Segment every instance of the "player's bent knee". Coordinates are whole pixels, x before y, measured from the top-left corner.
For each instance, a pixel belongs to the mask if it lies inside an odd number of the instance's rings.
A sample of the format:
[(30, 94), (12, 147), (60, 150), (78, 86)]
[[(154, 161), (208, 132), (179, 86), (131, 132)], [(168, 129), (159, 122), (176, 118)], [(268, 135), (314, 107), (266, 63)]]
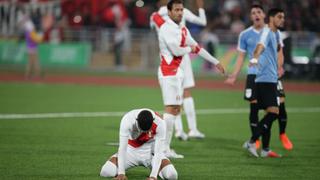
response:
[(113, 163), (111, 161), (107, 161), (103, 166), (101, 169), (100, 176), (105, 177), (115, 177), (117, 174), (117, 166)]
[(173, 180), (177, 180), (178, 178), (178, 174), (175, 168), (172, 164), (168, 164), (170, 165), (165, 166), (160, 172), (159, 174), (162, 179)]

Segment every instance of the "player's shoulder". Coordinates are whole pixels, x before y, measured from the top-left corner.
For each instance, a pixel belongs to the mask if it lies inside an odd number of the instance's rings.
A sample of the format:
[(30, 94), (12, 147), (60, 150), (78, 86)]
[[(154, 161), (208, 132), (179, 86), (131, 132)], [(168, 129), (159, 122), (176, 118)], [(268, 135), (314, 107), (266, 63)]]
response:
[(159, 15), (163, 16), (168, 14), (168, 10), (166, 6), (161, 6), (158, 11)]
[(239, 36), (241, 37), (242, 35), (242, 37), (246, 36), (251, 33), (252, 33), (254, 29), (253, 28), (252, 26), (249, 27), (240, 32)]

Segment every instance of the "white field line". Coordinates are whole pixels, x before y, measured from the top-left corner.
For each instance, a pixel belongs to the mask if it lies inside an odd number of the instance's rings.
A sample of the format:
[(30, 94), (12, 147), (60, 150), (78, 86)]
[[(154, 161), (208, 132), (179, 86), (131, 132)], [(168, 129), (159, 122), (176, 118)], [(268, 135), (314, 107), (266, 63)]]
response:
[[(119, 117), (125, 114), (125, 112), (68, 112), (64, 113), (48, 113), (26, 114), (0, 114), (0, 119), (35, 119), (54, 118), (77, 118), (104, 117)], [(196, 111), (198, 115), (223, 114), (244, 114), (249, 112), (249, 109), (245, 108), (219, 108), (217, 109), (197, 109)], [(288, 113), (320, 113), (320, 107), (309, 107), (299, 108), (295, 107), (297, 108), (287, 108)]]

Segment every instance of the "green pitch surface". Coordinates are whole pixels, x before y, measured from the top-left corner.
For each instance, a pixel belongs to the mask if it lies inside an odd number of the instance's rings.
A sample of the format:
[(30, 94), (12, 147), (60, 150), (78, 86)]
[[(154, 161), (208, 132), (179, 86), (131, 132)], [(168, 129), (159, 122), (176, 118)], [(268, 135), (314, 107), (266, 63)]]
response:
[[(160, 90), (156, 88), (133, 88), (98, 86), (26, 84), (0, 83), (0, 179), (6, 180), (15, 179), (64, 179), (68, 180), (77, 179), (104, 179), (99, 176), (100, 168), (108, 157), (117, 151), (117, 147), (111, 144), (117, 143), (120, 118), (119, 113), (128, 111), (135, 108), (147, 107), (157, 110), (162, 110), (162, 103)], [(273, 150), (282, 154), (284, 158), (278, 159), (266, 159), (250, 157), (246, 151), (241, 148), (243, 142), (249, 138), (248, 115), (247, 103), (242, 100), (242, 92), (232, 91), (194, 90), (193, 93), (198, 111), (198, 126), (206, 135), (205, 140), (192, 140), (184, 142), (173, 139), (173, 147), (179, 153), (185, 155), (184, 159), (171, 160), (179, 173), (179, 179), (185, 180), (192, 179), (196, 180), (213, 179), (320, 179), (320, 94), (309, 94), (287, 93), (287, 103), (289, 120), (287, 132), (294, 144), (294, 149), (289, 152), (283, 149), (278, 139), (278, 123), (274, 122), (271, 146)], [(140, 167), (132, 169), (127, 172), (128, 179), (142, 180), (149, 174), (149, 170)], [(4, 115), (20, 114), (21, 116), (6, 116)], [(183, 119), (185, 130), (187, 126), (185, 119)], [(39, 114), (45, 115), (39, 118)]]

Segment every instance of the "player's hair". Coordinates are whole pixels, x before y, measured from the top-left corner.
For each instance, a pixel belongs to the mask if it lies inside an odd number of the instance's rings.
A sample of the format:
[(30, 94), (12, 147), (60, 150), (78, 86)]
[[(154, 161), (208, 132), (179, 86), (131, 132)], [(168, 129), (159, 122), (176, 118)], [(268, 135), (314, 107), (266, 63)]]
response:
[(152, 124), (154, 120), (153, 114), (150, 111), (146, 110), (142, 110), (138, 115), (136, 120), (137, 120), (139, 128), (144, 131), (149, 131), (152, 126)]
[(167, 4), (167, 8), (170, 12), (172, 10), (173, 4), (183, 4), (183, 0), (170, 0)]
[(251, 11), (253, 8), (257, 8), (262, 10), (264, 13), (264, 10), (262, 6), (263, 5), (257, 4), (252, 4), (250, 8)]
[(274, 17), (276, 14), (280, 13), (284, 13), (284, 10), (280, 8), (273, 8), (269, 9), (267, 17), (268, 17), (268, 20), (270, 17)]

